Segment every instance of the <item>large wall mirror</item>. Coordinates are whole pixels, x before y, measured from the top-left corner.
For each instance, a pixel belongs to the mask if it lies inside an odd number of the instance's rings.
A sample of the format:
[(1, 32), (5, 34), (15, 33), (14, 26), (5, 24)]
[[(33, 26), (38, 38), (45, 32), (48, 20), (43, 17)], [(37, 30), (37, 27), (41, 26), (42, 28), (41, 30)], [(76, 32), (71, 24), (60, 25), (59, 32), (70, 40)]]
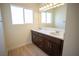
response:
[[(66, 20), (66, 7), (65, 4), (61, 4), (61, 5), (57, 4), (56, 5), (53, 4), (41, 4), (40, 13), (41, 16), (40, 16), (41, 18), (40, 18), (41, 19), (41, 27), (52, 27), (52, 28), (62, 28), (63, 29), (65, 28), (65, 20)], [(56, 5), (58, 5), (56, 6)]]

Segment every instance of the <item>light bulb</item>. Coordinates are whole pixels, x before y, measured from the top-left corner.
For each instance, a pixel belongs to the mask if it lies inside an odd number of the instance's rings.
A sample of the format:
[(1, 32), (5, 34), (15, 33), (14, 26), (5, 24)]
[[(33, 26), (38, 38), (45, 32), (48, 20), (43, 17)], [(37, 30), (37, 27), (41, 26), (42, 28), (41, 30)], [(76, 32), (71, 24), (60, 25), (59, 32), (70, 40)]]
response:
[(57, 4), (56, 7), (58, 7), (63, 5), (65, 4), (59, 3), (61, 4)]
[(50, 7), (51, 6), (54, 4), (50, 3)]
[(39, 9), (39, 10), (43, 10), (45, 8), (42, 7), (40, 8)]
[(45, 6), (48, 8), (49, 6), (50, 5)]

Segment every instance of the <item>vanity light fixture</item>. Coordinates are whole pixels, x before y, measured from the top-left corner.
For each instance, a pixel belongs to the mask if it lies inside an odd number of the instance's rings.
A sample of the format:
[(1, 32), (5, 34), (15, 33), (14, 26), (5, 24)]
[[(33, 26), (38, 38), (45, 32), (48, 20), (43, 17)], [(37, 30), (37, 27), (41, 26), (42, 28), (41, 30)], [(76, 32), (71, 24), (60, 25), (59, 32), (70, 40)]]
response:
[(40, 11), (44, 9), (42, 6), (41, 8), (39, 8)]
[(38, 9), (41, 11), (46, 11), (46, 10), (58, 7), (62, 5), (64, 5), (64, 3), (51, 3), (49, 4), (44, 6)]
[(53, 6), (53, 4), (51, 3), (48, 5)]
[(56, 5), (56, 7), (58, 7), (62, 5), (64, 5), (64, 3), (60, 4), (62, 3)]
[(46, 5), (47, 8), (51, 6), (47, 5)]
[(55, 5), (59, 3), (53, 3)]

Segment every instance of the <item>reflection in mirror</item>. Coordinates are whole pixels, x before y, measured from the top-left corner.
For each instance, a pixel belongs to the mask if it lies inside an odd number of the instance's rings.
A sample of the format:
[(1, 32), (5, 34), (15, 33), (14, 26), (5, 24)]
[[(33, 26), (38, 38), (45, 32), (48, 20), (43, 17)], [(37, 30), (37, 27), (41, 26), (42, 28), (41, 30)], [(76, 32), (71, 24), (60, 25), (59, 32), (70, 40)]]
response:
[(44, 23), (51, 23), (52, 17), (52, 13), (48, 12), (41, 12), (41, 22)]
[(41, 14), (41, 26), (48, 27), (53, 27), (54, 23), (53, 25), (53, 10), (49, 10), (47, 11), (42, 11)]
[[(65, 4), (59, 4), (61, 5), (55, 4), (56, 5), (52, 4), (51, 5), (49, 4), (41, 4), (41, 6), (42, 6), (40, 10), (41, 16), (41, 27), (47, 27), (56, 28), (65, 29), (65, 25), (66, 15), (66, 8)], [(50, 6), (49, 7), (49, 5), (50, 5)]]

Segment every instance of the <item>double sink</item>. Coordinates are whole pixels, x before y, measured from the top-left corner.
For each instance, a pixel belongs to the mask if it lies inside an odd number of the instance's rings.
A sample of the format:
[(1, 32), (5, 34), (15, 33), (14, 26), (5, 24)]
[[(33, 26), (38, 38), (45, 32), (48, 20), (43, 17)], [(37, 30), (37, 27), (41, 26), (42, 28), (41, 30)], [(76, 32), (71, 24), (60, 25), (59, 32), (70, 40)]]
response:
[(38, 29), (31, 29), (34, 31), (44, 34), (58, 38), (62, 39), (63, 41), (64, 35), (64, 30), (55, 28), (48, 29), (50, 28), (44, 29), (40, 28)]

